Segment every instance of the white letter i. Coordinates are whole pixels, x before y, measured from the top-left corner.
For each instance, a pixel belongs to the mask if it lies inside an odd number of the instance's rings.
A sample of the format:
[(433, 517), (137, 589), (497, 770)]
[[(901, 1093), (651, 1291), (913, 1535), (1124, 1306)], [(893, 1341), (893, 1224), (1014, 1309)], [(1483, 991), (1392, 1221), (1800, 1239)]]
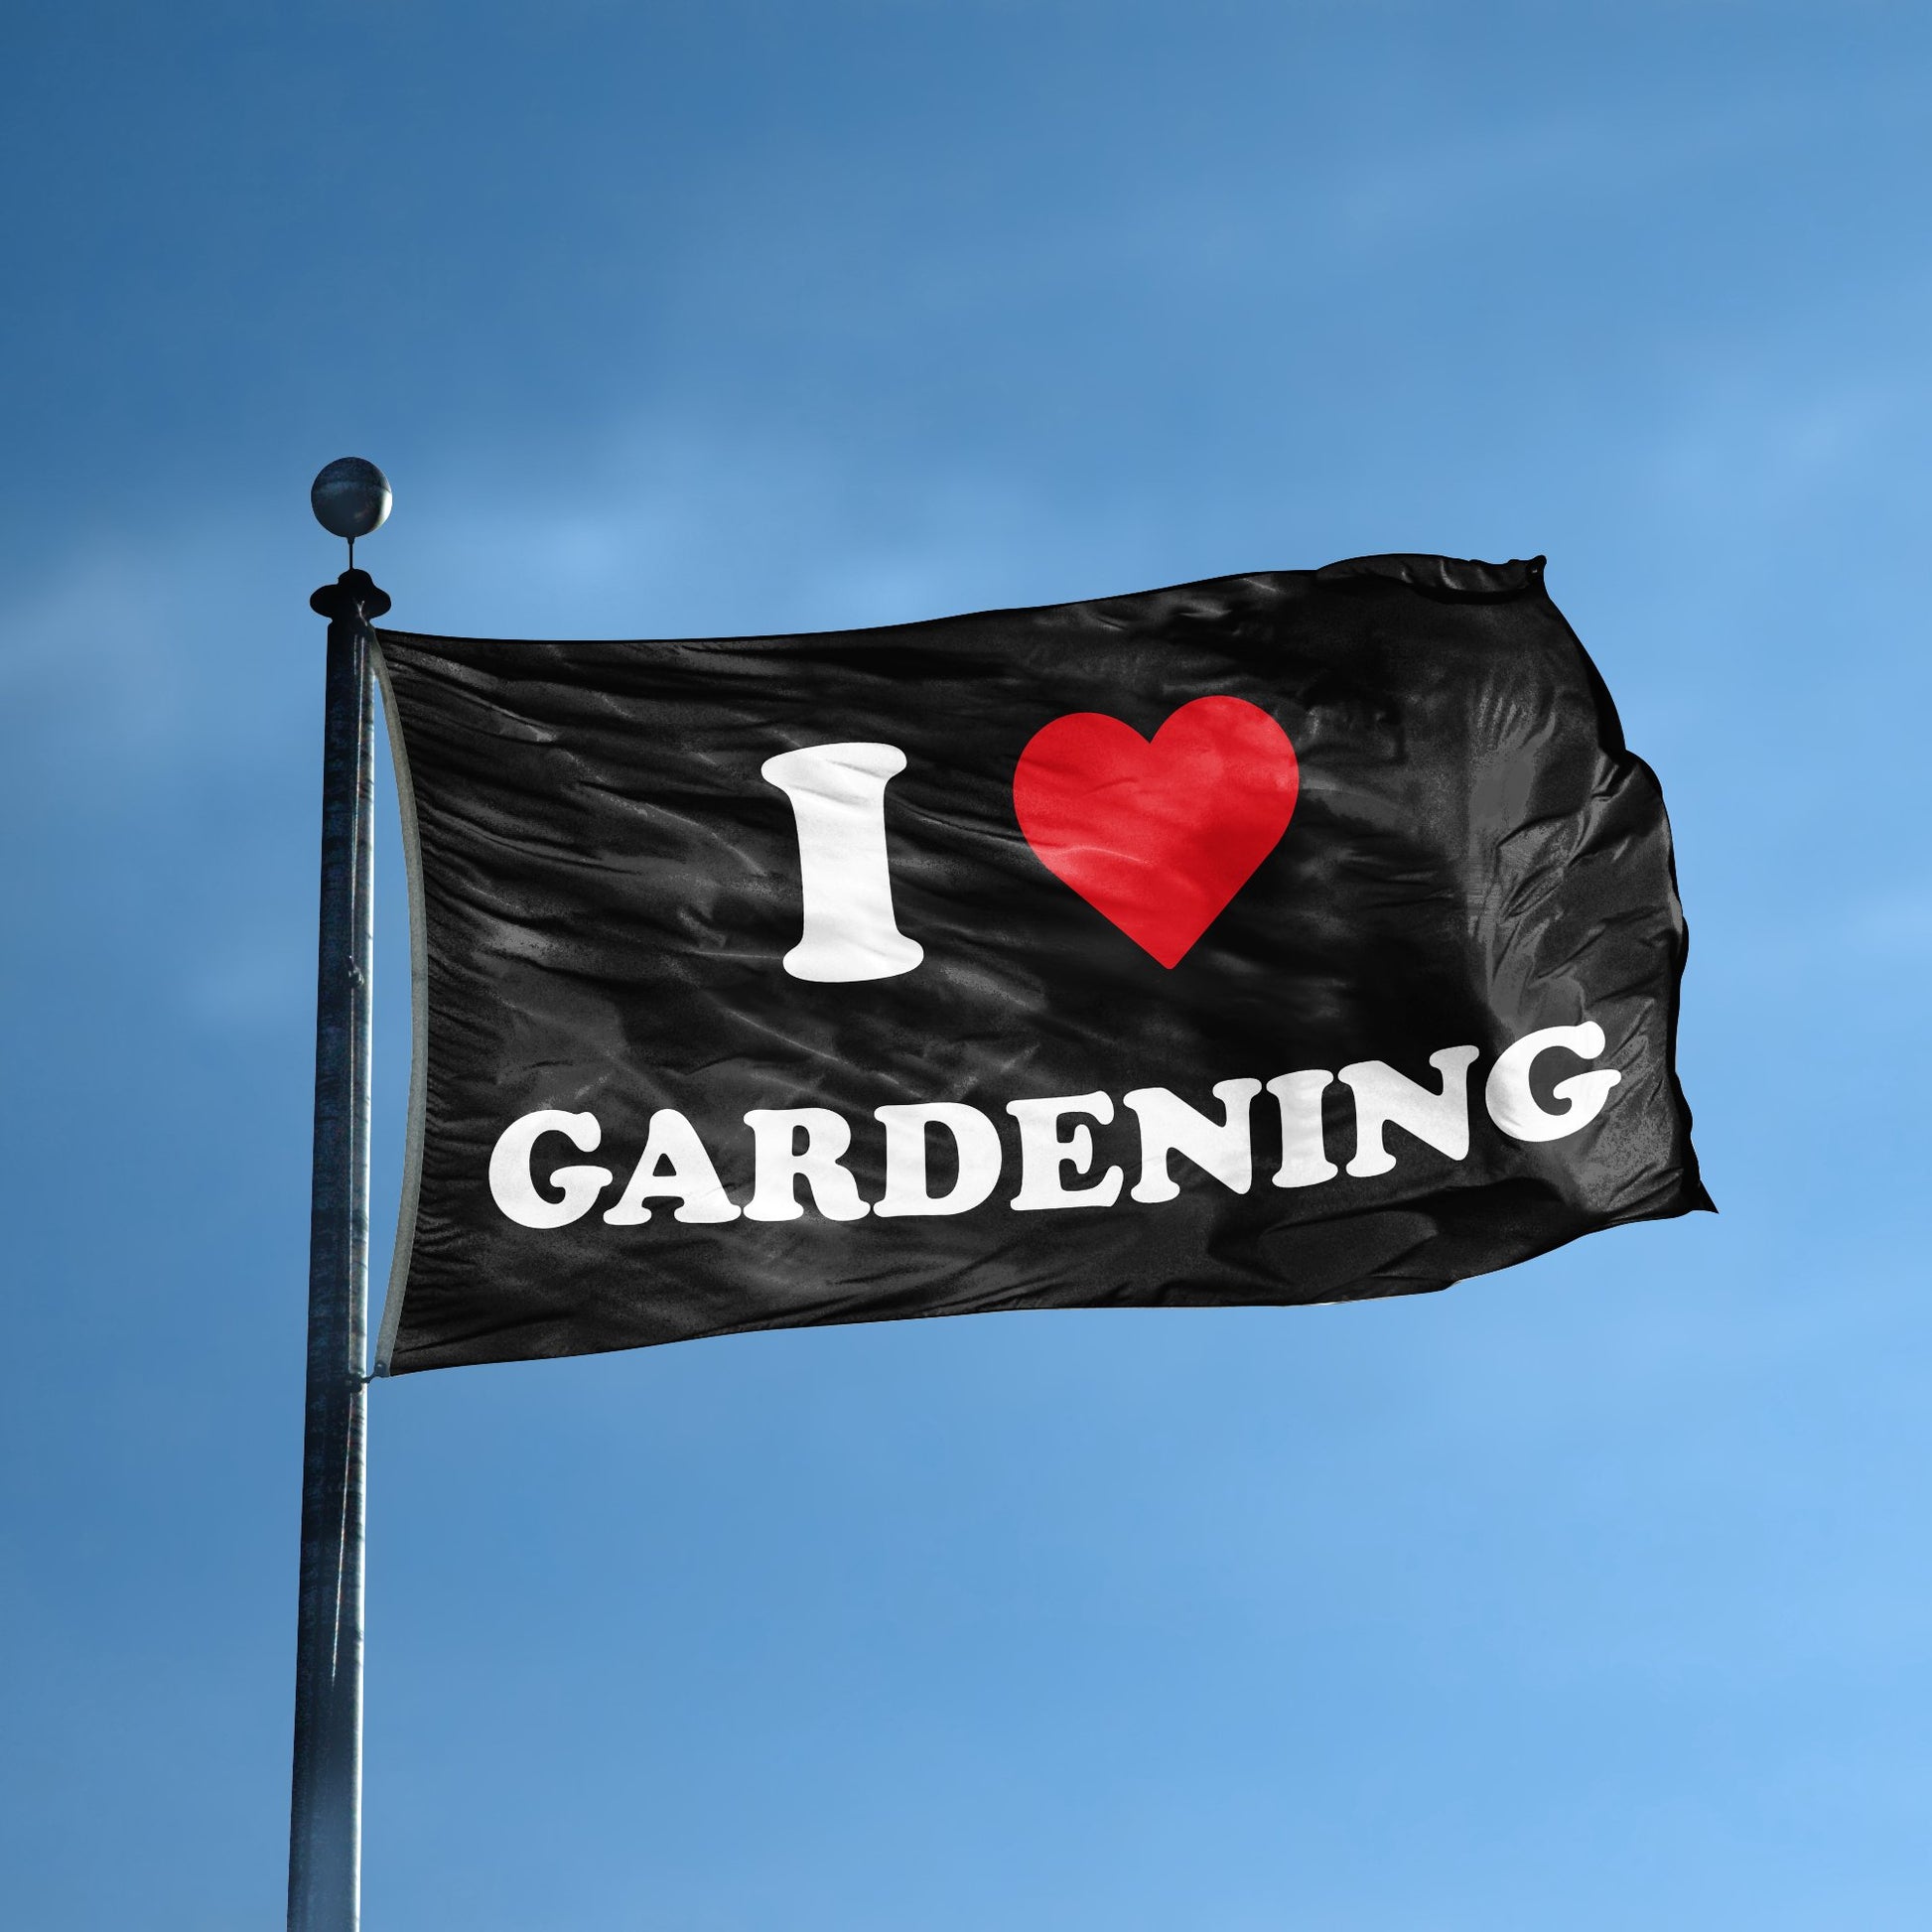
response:
[(799, 847), (803, 917), (801, 938), (781, 962), (791, 976), (814, 982), (857, 982), (896, 976), (921, 964), (923, 948), (897, 931), (885, 837), (884, 802), (888, 781), (906, 767), (905, 755), (888, 744), (846, 743), (803, 748), (768, 759), (759, 769), (764, 778), (785, 793), (793, 809)]

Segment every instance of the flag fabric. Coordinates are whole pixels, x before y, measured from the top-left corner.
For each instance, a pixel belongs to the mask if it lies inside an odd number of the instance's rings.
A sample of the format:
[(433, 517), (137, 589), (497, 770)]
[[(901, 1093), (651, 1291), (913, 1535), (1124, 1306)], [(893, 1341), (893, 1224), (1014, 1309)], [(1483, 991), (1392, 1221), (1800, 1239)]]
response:
[(834, 633), (677, 641), (519, 642), (377, 633), (412, 874), (417, 1054), (405, 1198), (378, 1359), (383, 1372), (580, 1353), (763, 1328), (1007, 1310), (1319, 1303), (1438, 1289), (1610, 1225), (1706, 1208), (1673, 1056), (1686, 940), (1660, 787), (1624, 742), (1605, 686), (1545, 590), (1542, 565), (1393, 555), (1079, 603)]

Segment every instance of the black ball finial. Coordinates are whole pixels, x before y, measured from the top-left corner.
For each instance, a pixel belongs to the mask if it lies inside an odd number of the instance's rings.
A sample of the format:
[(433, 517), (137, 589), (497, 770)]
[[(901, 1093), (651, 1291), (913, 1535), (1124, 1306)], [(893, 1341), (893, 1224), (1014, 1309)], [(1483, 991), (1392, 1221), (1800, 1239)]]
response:
[(388, 518), (392, 504), (392, 491), (385, 474), (373, 464), (361, 458), (345, 457), (328, 464), (315, 478), (311, 491), (312, 508), (318, 521), (330, 534), (346, 539), (352, 547), (355, 540), (374, 531)]

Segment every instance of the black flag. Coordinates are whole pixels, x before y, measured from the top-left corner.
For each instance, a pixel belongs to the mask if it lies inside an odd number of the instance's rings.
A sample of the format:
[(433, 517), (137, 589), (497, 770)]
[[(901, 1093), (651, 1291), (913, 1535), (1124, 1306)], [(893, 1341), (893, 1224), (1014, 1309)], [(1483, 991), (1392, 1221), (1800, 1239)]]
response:
[(1685, 938), (1660, 788), (1623, 743), (1609, 695), (1530, 564), (1391, 556), (1075, 604), (840, 633), (667, 642), (503, 642), (379, 633), (415, 892), (417, 1057), (409, 1171), (380, 1357), (386, 1371), (613, 1349), (765, 1327), (1019, 1309), (1324, 1302), (1436, 1289), (1609, 1225), (1706, 1207), (1672, 1057)]

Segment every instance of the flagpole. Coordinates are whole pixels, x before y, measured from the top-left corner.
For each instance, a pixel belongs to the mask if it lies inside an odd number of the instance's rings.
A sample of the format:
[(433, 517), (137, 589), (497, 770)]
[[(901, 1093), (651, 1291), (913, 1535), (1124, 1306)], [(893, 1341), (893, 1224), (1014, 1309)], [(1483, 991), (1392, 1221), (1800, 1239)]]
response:
[(288, 1913), (289, 1932), (356, 1932), (359, 1922), (372, 926), (373, 787), (372, 621), (387, 612), (390, 600), (352, 563), (354, 538), (375, 528), (388, 513), (389, 487), (375, 467), (347, 458), (321, 473), (311, 496), (319, 521), (350, 542), (350, 570), (312, 596), (312, 608), (330, 620), (327, 644), (309, 1311)]

